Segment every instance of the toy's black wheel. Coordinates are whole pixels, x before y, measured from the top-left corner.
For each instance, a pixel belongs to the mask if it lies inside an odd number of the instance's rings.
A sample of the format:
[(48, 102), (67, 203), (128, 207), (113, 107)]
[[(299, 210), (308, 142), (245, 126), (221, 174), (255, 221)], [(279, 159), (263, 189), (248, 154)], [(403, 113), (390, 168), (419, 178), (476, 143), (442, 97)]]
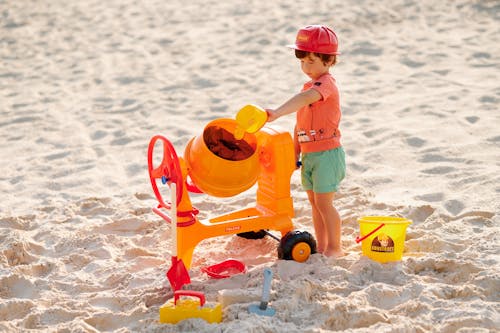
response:
[(238, 232), (237, 236), (247, 239), (260, 239), (264, 238), (267, 234), (265, 230), (261, 230), (256, 232), (254, 231), (239, 233)]
[(307, 260), (310, 256), (312, 254), (316, 253), (316, 242), (313, 236), (309, 232), (303, 231), (295, 231), (297, 230), (289, 232), (282, 238), (278, 247), (278, 258), (286, 260), (294, 260), (298, 262), (303, 262)]

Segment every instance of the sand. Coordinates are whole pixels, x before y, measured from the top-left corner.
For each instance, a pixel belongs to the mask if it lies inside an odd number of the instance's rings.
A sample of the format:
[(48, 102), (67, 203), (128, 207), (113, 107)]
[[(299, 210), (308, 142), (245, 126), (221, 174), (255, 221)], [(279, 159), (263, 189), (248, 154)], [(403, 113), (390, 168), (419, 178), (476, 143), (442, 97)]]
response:
[[(499, 214), (500, 210), (500, 112), (500, 7), (497, 1), (437, 1), (424, 0), (291, 2), (283, 1), (8, 1), (0, 1), (0, 331), (11, 332), (392, 332), (495, 332), (500, 326)], [(158, 308), (173, 295), (165, 273), (170, 267), (171, 227), (150, 210), (157, 204), (148, 177), (146, 153), (149, 140), (154, 134), (165, 134), (181, 156), (189, 139), (201, 134), (207, 122), (222, 117), (233, 118), (240, 107), (250, 103), (274, 108), (300, 89), (306, 78), (286, 45), (294, 40), (297, 28), (312, 23), (330, 24), (338, 33), (342, 54), (333, 72), (341, 88), (343, 144), (347, 154), (348, 171), (334, 202), (343, 219), (342, 240), (347, 256), (336, 260), (315, 254), (305, 263), (277, 260), (275, 239), (249, 240), (234, 236), (206, 239), (194, 250), (190, 289), (204, 292), (208, 300), (223, 303), (223, 322), (216, 325), (195, 318), (175, 325), (159, 324)], [(383, 265), (364, 256), (355, 240), (359, 233), (358, 218), (367, 215), (403, 216), (413, 221), (407, 233), (403, 260)], [(195, 194), (192, 199), (202, 219), (255, 204), (253, 189), (225, 199)], [(310, 208), (296, 172), (291, 179), (296, 229), (313, 232)], [(274, 318), (248, 314), (247, 307), (259, 301), (264, 267), (274, 271), (270, 304), (276, 311)], [(244, 262), (248, 272), (221, 280), (211, 279), (199, 269), (230, 258)], [(275, 124), (291, 132), (294, 126), (293, 115), (278, 119)]]

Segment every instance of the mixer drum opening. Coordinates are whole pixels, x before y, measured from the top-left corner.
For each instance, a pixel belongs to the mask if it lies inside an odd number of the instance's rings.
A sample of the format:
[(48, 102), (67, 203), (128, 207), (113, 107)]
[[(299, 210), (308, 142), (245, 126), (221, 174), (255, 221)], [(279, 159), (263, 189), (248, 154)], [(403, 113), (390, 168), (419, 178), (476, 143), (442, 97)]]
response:
[(216, 155), (224, 159), (234, 161), (239, 161), (247, 159), (255, 152), (255, 148), (243, 139), (237, 140), (233, 134), (224, 128), (219, 126), (210, 126), (205, 129), (204, 134), (204, 141), (210, 151)]
[(200, 190), (207, 194), (218, 197), (227, 197), (236, 195), (252, 187), (258, 179), (260, 167), (257, 154), (257, 140), (255, 135), (246, 133), (242, 139), (238, 140), (233, 137), (237, 125), (234, 119), (219, 118), (206, 125), (203, 135), (193, 138), (188, 144), (185, 151), (184, 158), (188, 167), (188, 171), (192, 180)]

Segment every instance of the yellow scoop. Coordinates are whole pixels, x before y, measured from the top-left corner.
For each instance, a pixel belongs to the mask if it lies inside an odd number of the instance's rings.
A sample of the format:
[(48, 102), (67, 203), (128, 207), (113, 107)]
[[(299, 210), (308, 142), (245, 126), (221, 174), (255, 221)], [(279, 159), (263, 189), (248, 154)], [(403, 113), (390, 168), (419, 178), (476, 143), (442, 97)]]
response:
[(237, 126), (234, 133), (234, 137), (238, 140), (242, 139), (245, 133), (246, 132), (251, 133), (255, 133), (263, 127), (266, 122), (268, 117), (267, 112), (263, 109), (255, 105), (249, 104), (240, 109), (236, 116)]

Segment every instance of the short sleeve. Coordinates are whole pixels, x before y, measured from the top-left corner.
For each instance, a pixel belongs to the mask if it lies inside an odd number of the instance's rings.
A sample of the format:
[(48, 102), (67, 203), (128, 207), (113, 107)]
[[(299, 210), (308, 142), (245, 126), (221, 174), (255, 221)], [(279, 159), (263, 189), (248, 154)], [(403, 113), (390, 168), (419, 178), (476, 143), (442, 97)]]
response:
[(321, 95), (323, 99), (324, 100), (325, 100), (330, 97), (335, 90), (335, 86), (333, 77), (330, 76), (332, 75), (324, 75), (317, 79), (318, 80), (313, 81), (310, 88), (313, 89), (317, 90)]

